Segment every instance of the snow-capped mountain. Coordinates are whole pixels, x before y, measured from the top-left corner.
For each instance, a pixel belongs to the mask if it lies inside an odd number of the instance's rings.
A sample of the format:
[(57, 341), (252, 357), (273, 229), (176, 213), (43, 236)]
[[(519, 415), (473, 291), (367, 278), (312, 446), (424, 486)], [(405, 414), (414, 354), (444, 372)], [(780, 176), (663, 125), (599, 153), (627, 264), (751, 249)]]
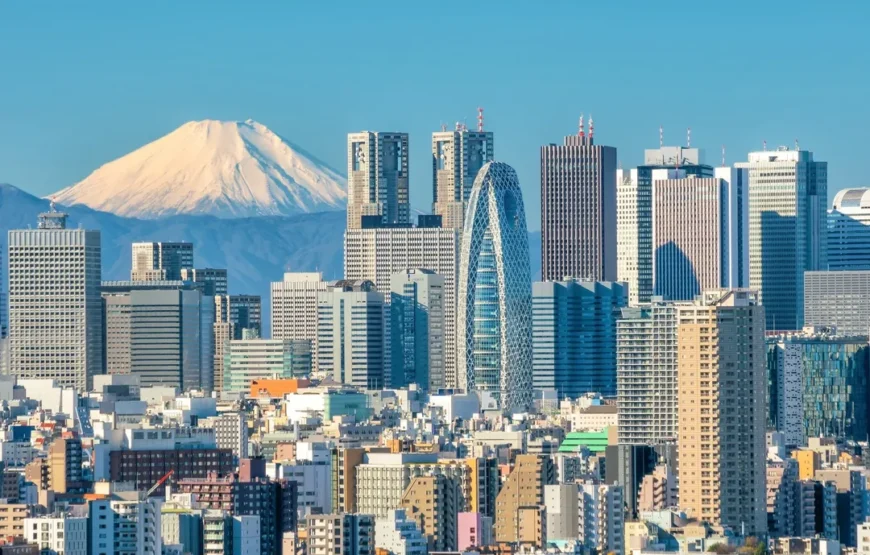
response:
[(209, 215), (224, 218), (294, 214), (342, 209), (347, 202), (346, 179), (336, 171), (255, 121), (235, 122), (205, 120), (186, 123), (169, 134), (99, 168), (80, 182), (56, 193), (53, 198), (62, 205), (82, 204), (94, 209), (128, 217), (152, 219), (181, 214)]

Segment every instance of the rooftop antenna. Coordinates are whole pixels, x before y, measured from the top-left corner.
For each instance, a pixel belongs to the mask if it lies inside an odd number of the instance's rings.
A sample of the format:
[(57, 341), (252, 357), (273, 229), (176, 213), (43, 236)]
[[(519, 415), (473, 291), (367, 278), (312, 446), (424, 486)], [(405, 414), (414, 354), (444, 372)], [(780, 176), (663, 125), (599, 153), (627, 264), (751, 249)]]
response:
[(661, 124), (659, 129), (660, 141), (660, 148), (663, 148), (663, 127)]
[(795, 138), (795, 150), (798, 151), (799, 151), (799, 142), (797, 138)]
[(724, 144), (723, 144), (721, 148), (722, 158), (722, 166), (725, 167), (726, 165), (726, 148)]
[(578, 134), (581, 138), (585, 137), (584, 124), (584, 116), (581, 112), (581, 114), (579, 118), (579, 127)]
[(687, 127), (687, 148), (690, 148), (691, 144), (691, 128), (689, 127)]
[(763, 142), (763, 150), (766, 151), (767, 151), (767, 142), (765, 139)]
[(478, 122), (478, 132), (483, 132), (484, 130), (484, 110), (482, 107), (478, 107), (478, 114), (477, 118)]
[(589, 136), (590, 142), (593, 138), (594, 132), (594, 122), (591, 114), (590, 113), (589, 124)]
[(461, 131), (461, 126), (460, 122), (457, 121), (455, 124), (455, 131)]
[(441, 125), (441, 131), (444, 132), (447, 130), (447, 125), (442, 122)]

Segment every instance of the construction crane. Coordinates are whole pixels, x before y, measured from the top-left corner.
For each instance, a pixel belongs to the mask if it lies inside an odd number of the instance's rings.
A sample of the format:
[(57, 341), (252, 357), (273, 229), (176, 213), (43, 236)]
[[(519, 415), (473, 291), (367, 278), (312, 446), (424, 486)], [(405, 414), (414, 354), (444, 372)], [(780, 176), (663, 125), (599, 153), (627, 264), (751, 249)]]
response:
[(173, 474), (174, 470), (170, 470), (166, 474), (157, 481), (147, 492), (145, 496), (146, 499), (158, 488)]

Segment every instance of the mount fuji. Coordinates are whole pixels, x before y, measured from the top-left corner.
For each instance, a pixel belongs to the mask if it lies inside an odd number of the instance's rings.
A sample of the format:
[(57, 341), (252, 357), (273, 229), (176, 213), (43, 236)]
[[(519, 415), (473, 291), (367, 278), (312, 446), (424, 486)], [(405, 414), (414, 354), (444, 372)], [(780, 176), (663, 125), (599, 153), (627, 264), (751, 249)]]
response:
[(255, 121), (235, 122), (206, 120), (188, 122), (170, 133), (97, 169), (83, 180), (52, 195), (55, 201), (66, 206), (79, 204), (120, 216), (144, 219), (155, 219), (177, 215), (206, 215), (222, 218), (240, 218), (260, 216), (282, 216), (344, 209), (347, 197), (347, 181), (342, 175), (314, 157)]

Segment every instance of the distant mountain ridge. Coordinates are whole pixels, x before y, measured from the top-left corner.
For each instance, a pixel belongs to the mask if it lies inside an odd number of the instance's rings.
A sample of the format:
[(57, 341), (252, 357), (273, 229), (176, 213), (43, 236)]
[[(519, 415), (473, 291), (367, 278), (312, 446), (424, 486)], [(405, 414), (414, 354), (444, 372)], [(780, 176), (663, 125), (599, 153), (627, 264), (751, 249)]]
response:
[(282, 216), (344, 209), (347, 197), (346, 178), (301, 148), (284, 139), (256, 121), (235, 122), (204, 120), (188, 122), (166, 135), (100, 167), (83, 180), (54, 194), (56, 202), (68, 206), (79, 204), (122, 216), (150, 219), (182, 214), (208, 215), (224, 218), (263, 216)]

